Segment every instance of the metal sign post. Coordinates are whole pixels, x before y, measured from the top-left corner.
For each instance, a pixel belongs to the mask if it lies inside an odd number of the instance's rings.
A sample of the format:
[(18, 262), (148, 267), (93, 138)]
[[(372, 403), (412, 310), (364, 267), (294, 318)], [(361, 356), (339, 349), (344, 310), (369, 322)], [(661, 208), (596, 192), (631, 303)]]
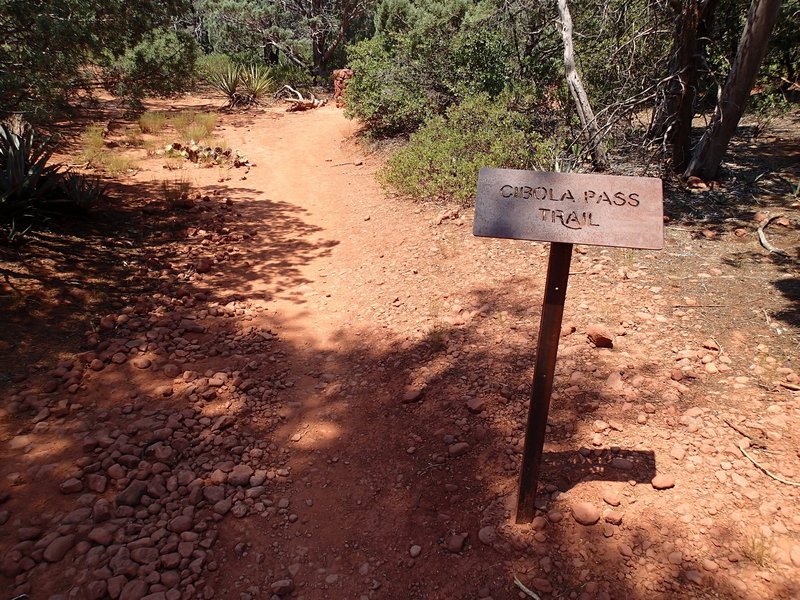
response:
[(529, 523), (535, 513), (535, 501), (552, 389), (573, 244), (655, 249), (663, 248), (663, 210), (662, 185), (660, 179), (554, 173), (484, 168), (480, 170), (473, 234), (477, 236), (551, 242), (546, 282), (519, 485), (516, 523)]

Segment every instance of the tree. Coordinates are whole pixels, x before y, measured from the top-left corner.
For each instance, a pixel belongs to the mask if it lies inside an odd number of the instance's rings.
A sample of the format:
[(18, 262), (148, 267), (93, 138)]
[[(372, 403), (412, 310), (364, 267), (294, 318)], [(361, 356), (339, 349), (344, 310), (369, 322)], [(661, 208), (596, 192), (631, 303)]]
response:
[(372, 6), (373, 0), (205, 0), (198, 5), (198, 9), (204, 16), (210, 43), (215, 50), (232, 54), (250, 53), (257, 52), (268, 63), (275, 63), (280, 53), (297, 66), (308, 69), (312, 75), (321, 76), (327, 72), (332, 59), (356, 21)]
[(737, 54), (726, 82), (718, 105), (711, 122), (694, 151), (691, 161), (685, 171), (684, 176), (697, 176), (708, 181), (716, 176), (724, 154), (741, 118), (751, 91), (755, 82), (762, 59), (766, 53), (770, 35), (777, 19), (781, 0), (752, 0), (748, 14), (747, 22), (742, 35)]
[(660, 100), (655, 110), (649, 133), (652, 139), (663, 139), (670, 148), (673, 168), (678, 171), (685, 168), (690, 158), (691, 142), (691, 126), (694, 115), (699, 73), (703, 63), (703, 46), (711, 31), (714, 13), (718, 0), (682, 0), (672, 4), (676, 19), (668, 74), (661, 85)]
[(560, 26), (564, 49), (564, 62), (566, 79), (576, 107), (582, 127), (586, 134), (591, 151), (594, 167), (603, 170), (608, 168), (609, 164), (603, 144), (603, 140), (587, 94), (576, 68), (572, 37), (573, 27), (570, 11), (566, 0), (557, 0), (560, 19)]
[(158, 27), (170, 26), (173, 18), (186, 8), (183, 0), (0, 0), (0, 110), (5, 111), (45, 111), (66, 102), (75, 92), (96, 82), (97, 71), (91, 67), (104, 67), (138, 44), (147, 33)]

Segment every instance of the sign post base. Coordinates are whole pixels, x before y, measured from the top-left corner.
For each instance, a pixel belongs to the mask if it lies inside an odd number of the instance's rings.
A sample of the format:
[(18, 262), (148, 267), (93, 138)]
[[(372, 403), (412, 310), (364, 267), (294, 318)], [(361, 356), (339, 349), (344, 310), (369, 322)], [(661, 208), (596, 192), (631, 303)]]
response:
[(535, 515), (535, 501), (551, 396), (567, 286), (572, 253), (572, 244), (556, 242), (551, 244), (543, 305), (537, 347), (536, 359), (519, 484), (516, 518), (517, 523), (530, 523)]

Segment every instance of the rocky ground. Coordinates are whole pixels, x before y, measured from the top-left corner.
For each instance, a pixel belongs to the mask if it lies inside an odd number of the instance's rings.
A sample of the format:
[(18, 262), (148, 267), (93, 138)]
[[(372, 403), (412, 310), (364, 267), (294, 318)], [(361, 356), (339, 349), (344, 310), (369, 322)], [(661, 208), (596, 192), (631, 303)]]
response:
[[(20, 310), (8, 325), (0, 450), (0, 583), (3, 597), (137, 600), (322, 598), (395, 599), (545, 599), (798, 598), (800, 587), (800, 482), (797, 261), (765, 251), (757, 242), (758, 210), (782, 211), (787, 225), (771, 224), (770, 239), (793, 255), (798, 241), (798, 202), (785, 194), (709, 224), (688, 214), (721, 190), (673, 191), (663, 252), (577, 247), (573, 261), (536, 517), (531, 524), (515, 524), (514, 509), (547, 245), (472, 237), (470, 212), (387, 199), (373, 177), (381, 158), (367, 153), (352, 139), (356, 127), (331, 106), (289, 116), (273, 110), (222, 117), (222, 133), (231, 146), (247, 152), (253, 167), (228, 171), (186, 168), (193, 190), (177, 205), (153, 199), (151, 182), (164, 174), (156, 156), (119, 186), (126, 226), (99, 236), (126, 276), (78, 339), (67, 335), (42, 312)], [(3, 263), (18, 289), (36, 261)], [(54, 258), (53, 271), (69, 272), (76, 258)]]

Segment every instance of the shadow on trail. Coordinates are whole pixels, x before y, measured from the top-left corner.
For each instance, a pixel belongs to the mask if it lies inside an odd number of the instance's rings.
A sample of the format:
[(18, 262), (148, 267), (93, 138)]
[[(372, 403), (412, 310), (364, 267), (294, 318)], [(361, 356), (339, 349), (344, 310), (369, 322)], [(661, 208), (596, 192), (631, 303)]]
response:
[[(541, 510), (535, 526), (515, 526), (513, 514), (538, 310), (531, 310), (530, 289), (511, 279), (497, 290), (474, 288), (455, 324), (441, 324), (435, 335), (401, 336), (367, 327), (341, 329), (335, 350), (295, 345), (277, 333), (288, 324), (256, 303), (273, 293), (304, 302), (293, 293), (308, 283), (299, 268), (329, 253), (337, 241), (324, 239), (291, 203), (270, 200), (200, 201), (189, 222), (155, 206), (146, 221), (134, 213), (119, 233), (139, 232), (140, 255), (106, 273), (102, 267), (113, 263), (104, 249), (80, 267), (111, 284), (125, 272), (139, 275), (114, 303), (130, 317), (100, 330), (94, 356), (107, 366), (96, 373), (72, 363), (57, 379), (67, 384), (73, 369), (81, 392), (71, 402), (84, 405), (61, 416), (56, 411), (65, 389), (48, 390), (46, 379), (33, 378), (15, 389), (16, 411), (4, 417), (14, 439), (4, 448), (0, 469), (12, 486), (6, 507), (13, 515), (0, 532), (0, 548), (7, 557), (31, 548), (16, 533), (22, 525), (49, 526), (61, 524), (82, 503), (114, 499), (131, 478), (155, 481), (153, 454), (146, 453), (156, 435), (168, 473), (189, 470), (207, 486), (216, 473), (243, 461), (277, 474), (263, 483), (270, 505), (253, 516), (214, 518), (209, 501), (176, 484), (177, 505), (194, 502), (198, 523), (219, 533), (194, 575), (188, 569), (182, 597), (269, 599), (271, 582), (292, 576), (297, 592), (308, 600), (334, 597), (431, 599), (518, 598), (515, 576), (544, 598), (663, 600), (686, 594), (734, 600), (741, 597), (725, 575), (702, 574), (699, 555), (673, 560), (677, 542), (692, 534), (695, 527), (670, 512), (652, 510), (645, 521), (578, 527), (569, 516), (570, 503), (585, 496), (600, 504), (584, 483), (607, 481), (626, 503), (651, 502), (653, 492), (630, 484), (649, 481), (662, 459), (651, 448), (618, 448), (609, 433), (595, 450), (582, 451), (594, 423), (615, 401), (645, 402), (641, 392), (631, 387), (623, 397), (603, 387), (620, 356), (600, 353), (568, 335), (561, 344), (571, 349), (558, 372), (540, 492)], [(0, 579), (5, 590), (46, 598), (42, 590), (84, 598), (91, 574), (110, 563), (100, 552), (93, 564), (75, 549), (62, 558)], [(111, 445), (138, 470), (107, 491), (81, 500), (77, 494), (53, 497), (60, 482), (108, 468), (91, 457)], [(152, 544), (163, 506), (151, 497), (147, 505), (118, 514), (124, 543)], [(724, 548), (739, 540), (738, 523), (718, 529), (716, 540)], [(163, 372), (171, 362), (199, 378), (185, 382)], [(207, 425), (190, 434), (175, 420), (182, 414)], [(513, 335), (497, 334), (493, 319), (509, 324), (525, 319)], [(566, 363), (597, 374), (574, 384)], [(799, 590), (791, 584), (772, 586), (775, 598), (789, 598)], [(208, 381), (220, 372), (236, 383), (210, 391)], [(627, 372), (647, 371), (653, 365), (626, 356)], [(169, 244), (174, 239), (196, 239), (186, 256)], [(216, 270), (198, 274), (197, 259), (213, 257)], [(240, 489), (231, 495), (249, 509), (258, 503)], [(15, 520), (27, 507), (42, 507), (29, 523)], [(148, 357), (153, 366), (145, 372), (131, 366), (134, 357)], [(408, 389), (420, 390), (419, 402), (401, 402)], [(115, 366), (113, 356), (124, 348), (127, 361)], [(476, 413), (467, 402), (477, 398), (484, 403)], [(256, 255), (249, 252), (255, 240), (265, 245)], [(86, 445), (87, 431), (96, 438), (97, 446)], [(412, 546), (420, 546), (419, 558), (410, 557)], [(169, 570), (158, 562), (151, 573)]]

